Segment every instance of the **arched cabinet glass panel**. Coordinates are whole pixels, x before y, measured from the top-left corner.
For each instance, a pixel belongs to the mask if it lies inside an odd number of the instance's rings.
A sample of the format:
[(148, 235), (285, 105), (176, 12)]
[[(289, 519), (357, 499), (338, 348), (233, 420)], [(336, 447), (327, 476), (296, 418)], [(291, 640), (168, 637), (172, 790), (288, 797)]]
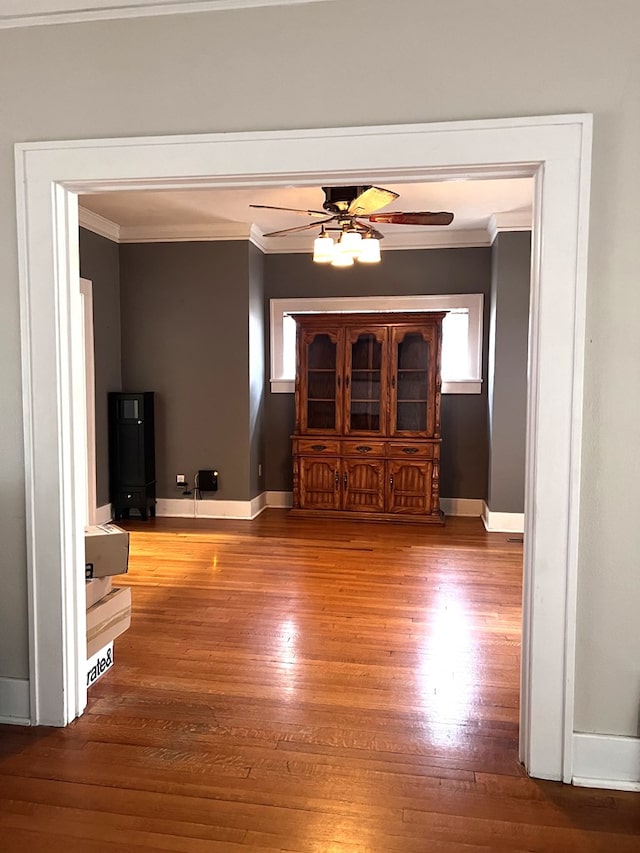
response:
[(383, 403), (386, 392), (386, 376), (383, 370), (383, 348), (386, 342), (387, 329), (383, 328), (373, 330), (347, 329), (347, 361), (345, 375), (345, 388), (347, 421), (344, 432), (351, 434), (368, 434), (383, 435), (385, 426), (385, 409)]

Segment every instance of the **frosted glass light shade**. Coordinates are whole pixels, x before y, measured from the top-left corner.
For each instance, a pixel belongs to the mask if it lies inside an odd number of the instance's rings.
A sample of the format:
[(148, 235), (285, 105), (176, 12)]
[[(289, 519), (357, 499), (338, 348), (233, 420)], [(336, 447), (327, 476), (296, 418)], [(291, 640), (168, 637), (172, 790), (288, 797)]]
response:
[(362, 235), (357, 231), (344, 231), (340, 238), (339, 245), (342, 253), (349, 253), (356, 257), (359, 253), (362, 242)]
[(348, 252), (337, 251), (334, 257), (331, 262), (332, 266), (339, 267), (348, 267), (354, 265), (354, 259), (352, 254)]
[(333, 261), (335, 253), (335, 246), (332, 237), (321, 235), (314, 240), (314, 248), (313, 261), (317, 263), (330, 263)]
[(380, 240), (373, 238), (367, 238), (362, 240), (357, 260), (361, 263), (377, 263), (381, 261), (380, 248)]

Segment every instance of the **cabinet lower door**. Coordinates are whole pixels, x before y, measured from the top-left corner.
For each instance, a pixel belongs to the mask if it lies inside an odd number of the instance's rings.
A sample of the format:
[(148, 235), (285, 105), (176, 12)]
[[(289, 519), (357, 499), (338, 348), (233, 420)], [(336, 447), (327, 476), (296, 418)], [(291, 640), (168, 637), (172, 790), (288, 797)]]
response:
[(340, 473), (340, 463), (338, 458), (299, 457), (299, 483), (300, 509), (340, 509), (341, 484)]
[(369, 459), (365, 460), (355, 460), (343, 459), (343, 509), (347, 511), (376, 513), (384, 511), (385, 475), (385, 465), (384, 460)]
[(387, 511), (391, 513), (404, 514), (428, 514), (432, 511), (431, 502), (433, 464), (431, 461), (413, 462), (399, 460), (388, 462), (388, 496)]

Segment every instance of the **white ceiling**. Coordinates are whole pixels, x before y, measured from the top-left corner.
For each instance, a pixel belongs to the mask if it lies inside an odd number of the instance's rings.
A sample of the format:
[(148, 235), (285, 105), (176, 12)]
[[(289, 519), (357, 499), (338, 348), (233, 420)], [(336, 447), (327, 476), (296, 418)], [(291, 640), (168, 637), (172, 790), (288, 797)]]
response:
[[(84, 195), (80, 198), (81, 224), (101, 232), (101, 224), (106, 235), (123, 242), (178, 240), (252, 239), (267, 252), (309, 251), (319, 229), (285, 237), (263, 238), (263, 233), (312, 223), (314, 218), (303, 214), (250, 208), (251, 203), (321, 211), (325, 195), (320, 187), (288, 187), (264, 187), (205, 189), (185, 191), (123, 191)], [(492, 180), (455, 180), (392, 184), (384, 182), (385, 187), (399, 193), (399, 198), (380, 211), (452, 211), (455, 219), (450, 226), (377, 225), (384, 236), (382, 249), (442, 246), (489, 245), (498, 229), (520, 230), (531, 227), (533, 178)]]

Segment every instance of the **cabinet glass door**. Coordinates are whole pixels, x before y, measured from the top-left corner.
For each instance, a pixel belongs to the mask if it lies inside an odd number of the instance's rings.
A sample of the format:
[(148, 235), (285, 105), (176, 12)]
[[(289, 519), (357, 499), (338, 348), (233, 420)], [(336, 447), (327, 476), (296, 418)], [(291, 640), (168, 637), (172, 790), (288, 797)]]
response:
[(306, 395), (306, 405), (303, 410), (301, 427), (303, 432), (324, 432), (335, 433), (340, 431), (341, 425), (339, 402), (339, 372), (340, 366), (338, 331), (325, 331), (327, 332), (307, 333), (303, 334), (301, 359), (303, 364), (302, 380), (307, 387), (301, 389), (304, 399)]
[(383, 353), (387, 332), (386, 328), (349, 330), (347, 334), (347, 359), (345, 376), (346, 416), (345, 432), (352, 434), (383, 434), (385, 427), (385, 410), (383, 404), (385, 393), (386, 376), (383, 370)]
[(429, 401), (430, 375), (434, 368), (433, 361), (433, 335), (429, 330), (405, 328), (393, 329), (391, 392), (392, 434), (430, 435), (434, 432), (434, 413)]

